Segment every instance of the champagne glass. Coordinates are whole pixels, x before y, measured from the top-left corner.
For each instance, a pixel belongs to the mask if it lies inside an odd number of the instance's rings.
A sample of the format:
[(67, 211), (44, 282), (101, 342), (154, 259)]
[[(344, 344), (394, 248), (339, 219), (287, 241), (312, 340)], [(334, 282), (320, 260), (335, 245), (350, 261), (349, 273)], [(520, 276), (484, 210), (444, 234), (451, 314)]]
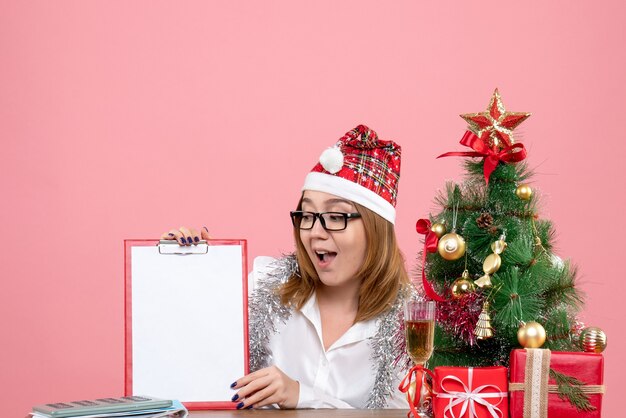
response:
[[(408, 300), (404, 306), (404, 312), (406, 343), (407, 351), (416, 366), (423, 366), (432, 354), (434, 347), (435, 311), (435, 301), (428, 301)], [(416, 399), (419, 398), (419, 403), (417, 406), (417, 414), (421, 417), (431, 417), (428, 406), (431, 402), (431, 397), (429, 388), (425, 373), (421, 372), (417, 374), (416, 389), (420, 391), (414, 395)]]

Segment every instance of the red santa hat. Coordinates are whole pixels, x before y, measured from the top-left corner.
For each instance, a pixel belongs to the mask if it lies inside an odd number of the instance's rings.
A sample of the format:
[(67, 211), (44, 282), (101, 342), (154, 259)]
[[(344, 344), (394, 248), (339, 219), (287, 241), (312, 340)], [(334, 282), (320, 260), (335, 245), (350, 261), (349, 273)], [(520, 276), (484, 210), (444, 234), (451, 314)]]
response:
[(399, 177), (400, 175), (401, 147), (392, 141), (385, 141), (378, 139), (376, 132), (363, 125), (359, 125), (340, 138), (334, 146), (325, 150), (320, 157), (318, 162), (306, 177), (303, 190), (321, 191), (338, 196), (359, 204), (371, 210), (393, 224), (395, 223), (395, 209)]

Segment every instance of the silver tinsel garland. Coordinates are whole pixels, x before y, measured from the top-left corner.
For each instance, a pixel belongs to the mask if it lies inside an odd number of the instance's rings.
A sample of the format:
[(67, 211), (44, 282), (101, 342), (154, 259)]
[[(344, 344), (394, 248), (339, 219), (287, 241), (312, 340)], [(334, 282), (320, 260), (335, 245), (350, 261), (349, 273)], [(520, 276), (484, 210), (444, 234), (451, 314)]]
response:
[(259, 280), (257, 286), (249, 300), (249, 347), (250, 353), (249, 366), (251, 372), (267, 367), (272, 363), (272, 356), (268, 348), (270, 338), (276, 331), (277, 321), (286, 322), (291, 315), (291, 310), (282, 304), (279, 296), (276, 292), (279, 286), (287, 282), (294, 273), (298, 274), (298, 267), (295, 255), (288, 255), (272, 263), (270, 272)]
[[(280, 259), (271, 265), (271, 271), (264, 277), (258, 280), (258, 285), (250, 299), (249, 306), (250, 372), (272, 365), (272, 356), (268, 348), (270, 338), (276, 331), (276, 326), (287, 321), (291, 315), (291, 309), (283, 305), (276, 291), (280, 285), (286, 283), (293, 274), (299, 274), (295, 255), (291, 254)], [(375, 382), (365, 407), (371, 409), (385, 408), (387, 400), (396, 389), (394, 378), (401, 372), (406, 372), (410, 363), (405, 347), (405, 341), (402, 327), (403, 315), (403, 302), (405, 295), (399, 294), (391, 308), (377, 319), (378, 329), (376, 333), (371, 339), (370, 343), (372, 350), (371, 364), (376, 376)]]
[[(404, 339), (404, 335), (399, 333), (400, 326), (403, 322), (403, 301), (401, 297), (397, 297), (395, 302), (391, 309), (381, 316), (378, 323), (378, 330), (371, 340), (372, 354), (371, 359), (376, 372), (376, 379), (366, 406), (369, 409), (377, 409), (386, 407), (387, 400), (396, 389), (394, 383), (394, 378), (399, 372), (397, 365), (403, 365), (406, 361), (398, 360), (405, 356), (408, 357), (405, 348)], [(403, 338), (398, 338), (399, 334)]]

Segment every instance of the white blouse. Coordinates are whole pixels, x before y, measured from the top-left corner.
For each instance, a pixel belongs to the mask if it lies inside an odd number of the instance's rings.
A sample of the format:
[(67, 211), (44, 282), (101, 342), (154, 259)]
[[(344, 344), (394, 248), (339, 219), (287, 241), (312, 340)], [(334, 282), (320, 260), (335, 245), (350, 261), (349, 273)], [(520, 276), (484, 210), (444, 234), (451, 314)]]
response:
[[(301, 385), (297, 408), (364, 408), (374, 384), (376, 374), (369, 339), (374, 336), (378, 328), (378, 319), (373, 319), (356, 323), (326, 351), (323, 345), (320, 315), (315, 293), (305, 304), (300, 311), (294, 311), (285, 323), (280, 322), (276, 324), (277, 332), (270, 337), (269, 348), (273, 364)], [(396, 388), (405, 374), (398, 372), (395, 377), (393, 392), (387, 401), (387, 408), (408, 408), (407, 397)], [(255, 260), (255, 276), (258, 272), (257, 267), (263, 267)]]

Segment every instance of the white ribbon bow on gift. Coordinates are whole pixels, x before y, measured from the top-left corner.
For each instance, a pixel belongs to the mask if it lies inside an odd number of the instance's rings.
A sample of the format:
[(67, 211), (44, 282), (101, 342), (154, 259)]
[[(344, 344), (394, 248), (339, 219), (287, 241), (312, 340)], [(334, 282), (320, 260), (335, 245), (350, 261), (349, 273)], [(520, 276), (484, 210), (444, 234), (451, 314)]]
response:
[[(462, 403), (463, 404), (460, 413), (459, 418), (464, 417), (466, 412), (469, 410), (469, 418), (478, 418), (475, 404), (477, 403), (484, 406), (488, 411), (492, 418), (502, 418), (504, 413), (497, 407), (508, 394), (507, 392), (499, 392), (501, 389), (494, 385), (483, 385), (472, 390), (473, 376), (473, 367), (468, 368), (468, 383), (469, 387), (460, 379), (453, 375), (445, 376), (441, 381), (441, 390), (446, 393), (438, 393), (437, 397), (450, 399), (450, 400), (444, 411), (444, 418), (456, 418), (452, 408)], [(461, 384), (466, 392), (454, 391), (449, 391), (445, 389), (444, 384), (446, 380), (452, 380)], [(486, 401), (487, 398), (500, 398), (497, 404), (492, 404)], [(493, 388), (498, 392), (485, 393), (480, 393), (484, 390), (489, 388)], [(448, 413), (452, 414), (449, 417)]]

